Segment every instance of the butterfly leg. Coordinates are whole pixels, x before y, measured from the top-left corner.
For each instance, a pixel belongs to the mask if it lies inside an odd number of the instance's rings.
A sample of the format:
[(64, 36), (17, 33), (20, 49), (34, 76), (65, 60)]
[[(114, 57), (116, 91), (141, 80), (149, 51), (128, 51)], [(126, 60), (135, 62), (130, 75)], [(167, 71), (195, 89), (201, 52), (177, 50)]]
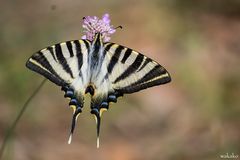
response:
[(69, 145), (71, 143), (72, 137), (74, 131), (78, 116), (79, 116), (82, 111), (83, 105), (83, 97), (77, 98), (76, 97), (73, 89), (69, 87), (62, 87), (62, 90), (65, 91), (65, 95), (64, 96), (65, 98), (69, 98), (70, 100), (69, 105), (73, 110), (73, 116), (71, 126), (70, 134), (68, 142)]

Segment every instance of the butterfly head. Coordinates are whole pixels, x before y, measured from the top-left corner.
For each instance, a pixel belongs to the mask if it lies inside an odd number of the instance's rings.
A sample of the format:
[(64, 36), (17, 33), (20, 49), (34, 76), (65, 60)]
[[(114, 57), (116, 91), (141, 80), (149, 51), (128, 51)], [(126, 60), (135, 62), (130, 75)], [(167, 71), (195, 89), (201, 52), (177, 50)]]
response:
[(93, 41), (93, 44), (98, 46), (102, 46), (104, 42), (104, 38), (103, 33), (99, 32), (95, 33), (94, 37), (92, 43)]

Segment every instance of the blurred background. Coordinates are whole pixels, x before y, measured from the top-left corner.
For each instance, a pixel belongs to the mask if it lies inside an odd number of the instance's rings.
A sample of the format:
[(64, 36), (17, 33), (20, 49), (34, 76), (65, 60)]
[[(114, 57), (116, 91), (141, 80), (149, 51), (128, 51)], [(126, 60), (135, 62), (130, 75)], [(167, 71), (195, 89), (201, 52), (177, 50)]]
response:
[(42, 81), (43, 77), (28, 70), (25, 66), (26, 60), (36, 51), (50, 45), (67, 40), (80, 39), (82, 35), (82, 17), (89, 15), (101, 17), (105, 13), (109, 13), (114, 26), (123, 25), (123, 30), (119, 29), (112, 37), (111, 41), (130, 47), (152, 58), (164, 66), (170, 73), (172, 77), (171, 83), (138, 92), (119, 99), (117, 104), (113, 104), (109, 111), (104, 113), (101, 130), (100, 149), (96, 149), (96, 128), (94, 118), (89, 112), (89, 97), (85, 104), (84, 113), (79, 116), (72, 144), (68, 146), (67, 142), (72, 114), (72, 110), (68, 106), (68, 100), (64, 99), (59, 87), (48, 81), (30, 104), (17, 126), (4, 152), (3, 159), (10, 160), (58, 160), (62, 159), (107, 160), (150, 160), (171, 159), (177, 160), (206, 159), (210, 160), (221, 159), (220, 155), (233, 154), (240, 157), (240, 30), (240, 0), (180, 0), (154, 0), (150, 1), (138, 0), (105, 1), (97, 0), (68, 0), (45, 0), (37, 1), (23, 0), (19, 1), (7, 0), (1, 0), (0, 5), (0, 96), (0, 145), (2, 143), (4, 136), (24, 103)]

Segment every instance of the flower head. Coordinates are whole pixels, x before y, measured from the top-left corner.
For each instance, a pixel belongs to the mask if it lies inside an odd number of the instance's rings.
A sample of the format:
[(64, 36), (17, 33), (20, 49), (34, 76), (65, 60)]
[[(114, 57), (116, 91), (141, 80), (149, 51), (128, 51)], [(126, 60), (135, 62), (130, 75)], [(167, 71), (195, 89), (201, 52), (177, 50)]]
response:
[(103, 41), (106, 42), (110, 40), (110, 35), (114, 33), (116, 30), (111, 24), (110, 26), (110, 21), (109, 14), (104, 14), (102, 17), (102, 19), (97, 18), (99, 17), (93, 16), (87, 16), (83, 18), (83, 25), (85, 35), (81, 37), (83, 38), (81, 39), (86, 39), (91, 41), (93, 40), (96, 33), (102, 33)]

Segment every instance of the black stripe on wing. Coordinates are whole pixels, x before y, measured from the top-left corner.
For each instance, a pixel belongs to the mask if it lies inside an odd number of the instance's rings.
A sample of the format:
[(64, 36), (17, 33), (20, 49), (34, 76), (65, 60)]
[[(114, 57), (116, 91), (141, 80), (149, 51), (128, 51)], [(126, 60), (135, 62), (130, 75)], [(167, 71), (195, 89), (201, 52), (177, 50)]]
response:
[(152, 62), (153, 61), (149, 58), (147, 56), (143, 64), (137, 71), (138, 72), (142, 70), (148, 63)]
[(73, 57), (74, 55), (72, 46), (71, 41), (67, 41), (66, 43), (68, 50), (70, 54), (70, 57)]
[[(71, 69), (68, 64), (64, 56), (63, 57), (62, 47), (61, 49), (61, 44), (56, 44), (55, 47), (55, 51), (57, 58), (59, 62), (62, 66), (65, 71), (69, 74), (70, 74), (70, 75), (73, 79), (73, 74)], [(65, 45), (64, 43), (63, 45)]]
[(113, 69), (117, 63), (119, 59), (121, 53), (124, 48), (124, 47), (119, 45), (116, 49), (115, 52), (111, 58), (109, 64), (108, 63), (108, 68), (107, 69), (109, 74), (111, 74)]
[(26, 64), (26, 67), (42, 75), (54, 83), (60, 86), (65, 86), (66, 84), (62, 78), (56, 73), (50, 64), (47, 59), (40, 50), (39, 52), (35, 54), (30, 58), (29, 59)]
[(83, 58), (81, 46), (79, 40), (75, 40), (74, 42), (76, 51), (76, 55), (78, 60), (78, 68), (80, 72), (83, 62)]
[(131, 93), (154, 86), (167, 83), (171, 81), (171, 78), (169, 74), (165, 68), (164, 69), (161, 65), (157, 65), (153, 68), (140, 79), (133, 83), (127, 86), (122, 88), (116, 89), (116, 91), (118, 91), (122, 93)]
[(84, 43), (87, 50), (87, 54), (88, 52), (89, 54), (90, 48), (91, 43), (90, 42), (86, 40), (82, 40)]
[(53, 48), (54, 47), (51, 46), (47, 47), (47, 49), (50, 53), (55, 61), (57, 62), (57, 60), (53, 50)]
[[(141, 54), (138, 54), (136, 58), (132, 64), (118, 77), (115, 79), (114, 83), (116, 83), (122, 80), (123, 80), (132, 74), (134, 74), (137, 69), (138, 71), (138, 69), (142, 63), (144, 58), (145, 57)], [(131, 52), (129, 52), (127, 53), (128, 55), (128, 53), (131, 54)], [(126, 56), (126, 52), (125, 54)]]
[(127, 49), (121, 61), (123, 63), (125, 63), (127, 59), (128, 59), (132, 52), (132, 49), (128, 48)]
[(103, 52), (103, 61), (107, 53), (114, 44), (115, 43), (107, 43), (105, 44), (106, 46)]

